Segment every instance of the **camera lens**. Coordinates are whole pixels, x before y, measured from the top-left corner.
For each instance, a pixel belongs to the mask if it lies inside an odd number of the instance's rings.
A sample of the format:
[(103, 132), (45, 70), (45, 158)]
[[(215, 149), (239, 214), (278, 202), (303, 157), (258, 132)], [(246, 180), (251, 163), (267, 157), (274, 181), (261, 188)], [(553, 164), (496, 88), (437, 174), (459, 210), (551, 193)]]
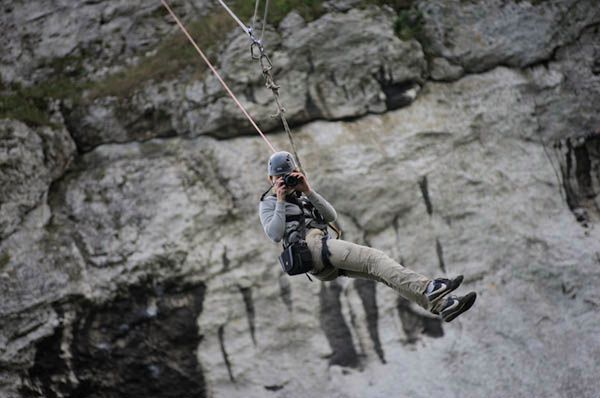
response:
[(286, 186), (291, 187), (292, 187), (296, 186), (299, 182), (298, 178), (289, 174), (284, 176), (284, 181)]

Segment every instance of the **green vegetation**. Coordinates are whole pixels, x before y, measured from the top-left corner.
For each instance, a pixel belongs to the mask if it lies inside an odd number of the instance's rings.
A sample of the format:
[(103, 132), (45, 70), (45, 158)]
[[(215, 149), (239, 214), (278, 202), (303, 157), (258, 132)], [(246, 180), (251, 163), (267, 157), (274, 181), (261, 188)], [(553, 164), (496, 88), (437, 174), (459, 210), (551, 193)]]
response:
[(0, 119), (6, 118), (19, 120), (29, 125), (37, 126), (44, 125), (48, 125), (50, 122), (46, 110), (45, 102), (35, 98), (31, 98), (18, 94), (12, 95), (4, 95), (0, 96)]
[[(90, 89), (89, 98), (92, 99), (105, 96), (116, 96), (122, 98), (126, 97), (145, 82), (152, 80), (164, 80), (175, 76), (184, 69), (192, 67), (200, 74), (204, 72), (206, 68), (205, 64), (201, 62), (197, 53), (193, 46), (189, 44), (188, 39), (178, 30), (171, 36), (167, 38), (150, 54), (142, 58), (136, 65), (109, 77), (102, 81), (94, 83)], [(186, 24), (186, 27), (199, 46), (203, 51), (209, 51), (222, 38), (223, 32), (229, 32), (235, 25), (234, 21), (224, 12), (218, 12), (195, 22)]]
[(35, 86), (27, 87), (22, 87), (18, 85), (13, 85), (9, 88), (3, 88), (0, 97), (0, 118), (7, 118), (20, 120), (31, 126), (37, 126), (50, 125), (48, 110), (48, 99), (52, 98), (61, 99), (69, 98), (74, 99), (78, 99), (85, 84), (77, 83), (65, 77), (57, 77), (56, 79), (50, 80)]
[(394, 26), (396, 35), (402, 40), (419, 39), (423, 37), (423, 17), (419, 10), (415, 8), (409, 8), (411, 9), (400, 10)]
[(396, 35), (402, 40), (421, 39), (423, 31), (423, 16), (416, 6), (414, 0), (363, 0), (360, 5), (361, 7), (365, 7), (369, 5), (388, 6), (395, 10), (397, 12), (397, 16), (394, 27)]
[(78, 100), (83, 89), (89, 85), (88, 83), (78, 83), (76, 79), (84, 72), (81, 66), (82, 58), (66, 57), (53, 60), (42, 67), (52, 69), (54, 78), (33, 86), (25, 87), (15, 84), (8, 87), (0, 83), (0, 118), (7, 118), (20, 120), (31, 126), (53, 125), (49, 122), (48, 106), (48, 98)]

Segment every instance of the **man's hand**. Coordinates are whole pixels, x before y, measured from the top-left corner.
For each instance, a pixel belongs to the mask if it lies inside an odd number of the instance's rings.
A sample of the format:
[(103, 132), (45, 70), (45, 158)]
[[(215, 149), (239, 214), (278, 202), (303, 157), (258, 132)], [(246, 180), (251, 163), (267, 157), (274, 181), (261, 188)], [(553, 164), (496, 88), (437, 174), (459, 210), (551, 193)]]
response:
[(287, 188), (285, 184), (284, 179), (281, 177), (277, 177), (274, 183), (274, 185), (278, 201), (283, 202), (285, 201), (285, 199), (287, 192)]
[(294, 188), (296, 190), (305, 194), (310, 192), (311, 188), (308, 182), (308, 180), (306, 176), (299, 172), (294, 172), (290, 174), (297, 178), (299, 182), (298, 183)]

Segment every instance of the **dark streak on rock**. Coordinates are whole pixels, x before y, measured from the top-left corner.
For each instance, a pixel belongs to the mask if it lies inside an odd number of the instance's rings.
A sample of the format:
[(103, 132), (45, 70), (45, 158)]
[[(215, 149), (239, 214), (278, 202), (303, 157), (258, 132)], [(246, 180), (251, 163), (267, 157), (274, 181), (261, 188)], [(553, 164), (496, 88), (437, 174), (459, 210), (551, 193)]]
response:
[[(356, 313), (355, 313), (353, 308), (351, 304), (348, 307), (348, 311), (350, 318), (350, 322), (352, 327), (357, 333), (358, 335), (359, 331), (359, 323), (357, 319)], [(365, 357), (366, 349), (361, 338), (358, 338), (358, 352), (359, 358)]]
[(268, 386), (264, 386), (265, 389), (269, 391), (275, 392), (280, 390), (284, 388), (284, 386), (282, 385), (270, 385)]
[(408, 94), (410, 90), (419, 88), (420, 86), (417, 81), (407, 80), (409, 81), (395, 82), (390, 80), (385, 71), (383, 66), (380, 66), (379, 70), (373, 76), (378, 82), (382, 90), (386, 97), (386, 106), (388, 111), (400, 108), (409, 105), (414, 101), (414, 97)]
[[(55, 374), (68, 374), (68, 368), (61, 351), (61, 344), (63, 336), (63, 327), (58, 325), (53, 334), (42, 339), (36, 344), (36, 352), (33, 367), (29, 369), (28, 374), (29, 378), (34, 381), (35, 390), (45, 397), (52, 398), (58, 397), (57, 392), (63, 395), (73, 388), (68, 377), (59, 381), (53, 381), (52, 378)], [(25, 396), (36, 396), (26, 388), (22, 388), (21, 393)]]
[(291, 289), (291, 285), (287, 276), (285, 273), (281, 272), (279, 278), (280, 297), (288, 309), (291, 313), (293, 307), (292, 304)]
[(422, 315), (413, 310), (410, 306), (410, 302), (402, 297), (398, 297), (397, 306), (403, 329), (407, 337), (407, 344), (413, 344), (418, 340), (419, 334), (424, 334), (431, 337), (438, 338), (444, 335), (442, 324), (440, 319)]
[(600, 135), (591, 133), (583, 137), (566, 139), (555, 143), (554, 147), (558, 149), (561, 157), (560, 162), (560, 168), (562, 175), (562, 181), (568, 207), (572, 211), (578, 222), (587, 227), (591, 219), (600, 218), (600, 206), (597, 200), (599, 195), (600, 179), (598, 172), (600, 168)]
[(335, 281), (328, 283), (322, 283), (319, 295), (320, 303), (320, 324), (333, 351), (329, 360), (329, 365), (337, 365), (357, 368), (359, 364), (358, 355), (354, 346), (349, 328), (345, 320), (341, 311), (340, 295), (343, 288), (336, 282)]
[(223, 269), (224, 273), (225, 272), (229, 270), (230, 261), (228, 257), (227, 256), (227, 246), (224, 246), (222, 257)]
[(432, 205), (429, 194), (428, 189), (428, 181), (427, 176), (424, 176), (419, 182), (419, 186), (426, 206), (427, 212), (430, 216), (432, 215), (433, 211)]
[(224, 326), (226, 325), (221, 325), (218, 330), (218, 337), (220, 345), (220, 347), (224, 362), (227, 368), (230, 380), (235, 383), (235, 379), (233, 375), (232, 370), (231, 364), (225, 347), (224, 336)]
[(250, 287), (245, 288), (240, 286), (238, 286), (243, 298), (245, 306), (246, 313), (248, 321), (250, 333), (252, 340), (255, 346), (257, 345), (255, 334), (255, 310), (252, 295), (252, 291)]
[(436, 238), (436, 252), (441, 270), (445, 273), (446, 273), (446, 268), (444, 259), (443, 254), (443, 248), (439, 239), (440, 238)]
[[(57, 311), (62, 320), (52, 336), (47, 337), (36, 344), (36, 355), (33, 367), (23, 376), (25, 381), (22, 392), (24, 396), (79, 397), (125, 396), (133, 398), (194, 396), (200, 398), (206, 396), (204, 375), (196, 357), (195, 352), (201, 340), (196, 323), (197, 317), (202, 311), (205, 289), (204, 284), (186, 284), (180, 281), (155, 282), (149, 278), (121, 291), (113, 300), (100, 305), (78, 296), (65, 301)], [(59, 313), (67, 309), (72, 316), (73, 321), (66, 321)], [(65, 355), (69, 356), (69, 363), (65, 359)]]
[(367, 321), (368, 330), (376, 352), (382, 363), (386, 363), (384, 354), (378, 332), (378, 308), (376, 298), (376, 281), (360, 279), (356, 279), (354, 283), (365, 310)]

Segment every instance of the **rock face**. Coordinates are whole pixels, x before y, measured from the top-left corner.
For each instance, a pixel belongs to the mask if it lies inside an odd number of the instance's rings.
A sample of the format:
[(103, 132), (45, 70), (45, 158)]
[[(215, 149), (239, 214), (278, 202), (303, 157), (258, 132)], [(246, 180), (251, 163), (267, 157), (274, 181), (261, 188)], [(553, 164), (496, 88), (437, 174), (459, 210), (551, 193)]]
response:
[[(318, 118), (337, 119), (350, 118), (372, 113), (380, 113), (406, 105), (413, 101), (424, 76), (426, 64), (421, 46), (416, 40), (403, 41), (394, 35), (394, 14), (389, 10), (370, 8), (330, 14), (306, 24), (298, 14), (292, 14), (281, 23), (281, 31), (269, 31), (264, 39), (273, 57), (273, 72), (276, 82), (286, 89), (281, 93), (291, 124), (297, 124)], [(111, 98), (102, 98), (69, 114), (69, 122), (77, 132), (74, 138), (84, 150), (106, 142), (124, 142), (176, 134), (194, 137), (207, 134), (221, 138), (227, 138), (255, 132), (236, 106), (226, 95), (219, 84), (210, 74), (203, 79), (186, 83), (187, 78), (147, 85), (137, 92), (129, 102)], [(251, 59), (247, 38), (238, 34), (223, 51), (220, 60), (222, 75), (266, 131), (279, 128), (279, 120), (269, 117), (275, 110), (271, 92), (265, 88), (259, 64)], [(355, 29), (369, 20), (369, 29)], [(338, 51), (341, 47), (352, 51)]]
[(591, 3), (574, 1), (516, 1), (493, 0), (484, 2), (455, 0), (440, 2), (433, 1), (418, 2), (418, 7), (425, 20), (424, 28), (426, 36), (431, 40), (427, 52), (448, 60), (453, 64), (462, 66), (467, 72), (480, 72), (494, 67), (500, 64), (520, 68), (546, 61), (557, 48), (576, 42), (583, 28), (597, 25), (599, 10), (590, 8)]
[[(148, 280), (141, 286), (130, 286), (124, 295), (100, 306), (81, 300), (75, 307), (67, 305), (56, 308), (62, 320), (72, 320), (57, 326), (53, 334), (42, 339), (36, 345), (35, 365), (28, 370), (28, 382), (21, 391), (26, 394), (49, 396), (119, 396), (138, 397), (157, 396), (170, 397), (193, 396), (205, 396), (205, 380), (194, 353), (200, 339), (195, 321), (202, 309), (204, 286), (186, 287), (184, 280), (170, 286)], [(65, 341), (69, 344), (71, 356), (64, 356), (62, 352)]]
[(45, 203), (49, 187), (52, 182), (63, 174), (73, 157), (75, 150), (75, 146), (67, 131), (63, 129), (42, 128), (37, 130), (31, 129), (18, 121), (2, 120), (0, 124), (0, 164), (2, 171), (0, 182), (3, 188), (0, 194), (0, 201), (2, 208), (0, 215), (0, 238), (4, 238), (11, 234), (23, 220), (25, 216), (35, 208)]
[[(49, 0), (44, 2), (18, 1), (4, 6), (0, 18), (0, 27), (7, 44), (0, 57), (0, 76), (3, 81), (29, 84), (42, 81), (56, 72), (57, 63), (81, 57), (84, 61), (82, 66), (86, 73), (95, 74), (108, 73), (105, 69), (110, 67), (115, 61), (123, 62), (128, 58), (152, 49), (165, 33), (168, 27), (164, 20), (160, 2), (130, 1), (90, 1), (80, 4), (62, 0)], [(189, 13), (206, 13), (208, 3), (204, 0), (193, 0), (181, 4), (176, 9), (185, 15)]]
[[(280, 247), (267, 241), (256, 215), (259, 194), (266, 189), (265, 162), (270, 152), (260, 137), (245, 135), (249, 130), (210, 75), (192, 79), (189, 70), (167, 80), (146, 82), (125, 99), (106, 95), (88, 103), (62, 101), (50, 126), (29, 126), (17, 120), (0, 120), (0, 397), (363, 397), (367, 396), (530, 397), (596, 397), (598, 389), (600, 278), (600, 122), (595, 104), (600, 103), (600, 15), (594, 0), (534, 2), (415, 2), (395, 10), (346, 1), (326, 3), (326, 14), (309, 21), (293, 12), (266, 33), (276, 74), (300, 154), (313, 186), (336, 207), (346, 240), (379, 248), (407, 266), (429, 276), (465, 274), (464, 291), (478, 291), (476, 307), (450, 324), (442, 323), (379, 283), (342, 278), (326, 283), (283, 275), (275, 261)], [(124, 68), (155, 44), (168, 25), (155, 6), (123, 8), (99, 0), (79, 8), (46, 1), (36, 9), (31, 1), (4, 13), (1, 28), (14, 39), (1, 61), (4, 82), (36, 82), (46, 58), (60, 58), (67, 45), (96, 56), (86, 59), (95, 80), (103, 67)], [(263, 126), (274, 131), (269, 137), (277, 148), (289, 149), (287, 138), (268, 116), (274, 108), (258, 70), (245, 61), (247, 41), (232, 32), (216, 57), (225, 77)], [(142, 48), (134, 44), (99, 50), (88, 27), (90, 7), (107, 10), (114, 6), (131, 19), (107, 18), (106, 41), (128, 26), (150, 41)], [(47, 52), (25, 51), (20, 59), (15, 49), (32, 38), (11, 28), (22, 25), (26, 15), (41, 27)], [(54, 17), (67, 16), (86, 34), (49, 39)], [(25, 59), (28, 67), (14, 67)]]

